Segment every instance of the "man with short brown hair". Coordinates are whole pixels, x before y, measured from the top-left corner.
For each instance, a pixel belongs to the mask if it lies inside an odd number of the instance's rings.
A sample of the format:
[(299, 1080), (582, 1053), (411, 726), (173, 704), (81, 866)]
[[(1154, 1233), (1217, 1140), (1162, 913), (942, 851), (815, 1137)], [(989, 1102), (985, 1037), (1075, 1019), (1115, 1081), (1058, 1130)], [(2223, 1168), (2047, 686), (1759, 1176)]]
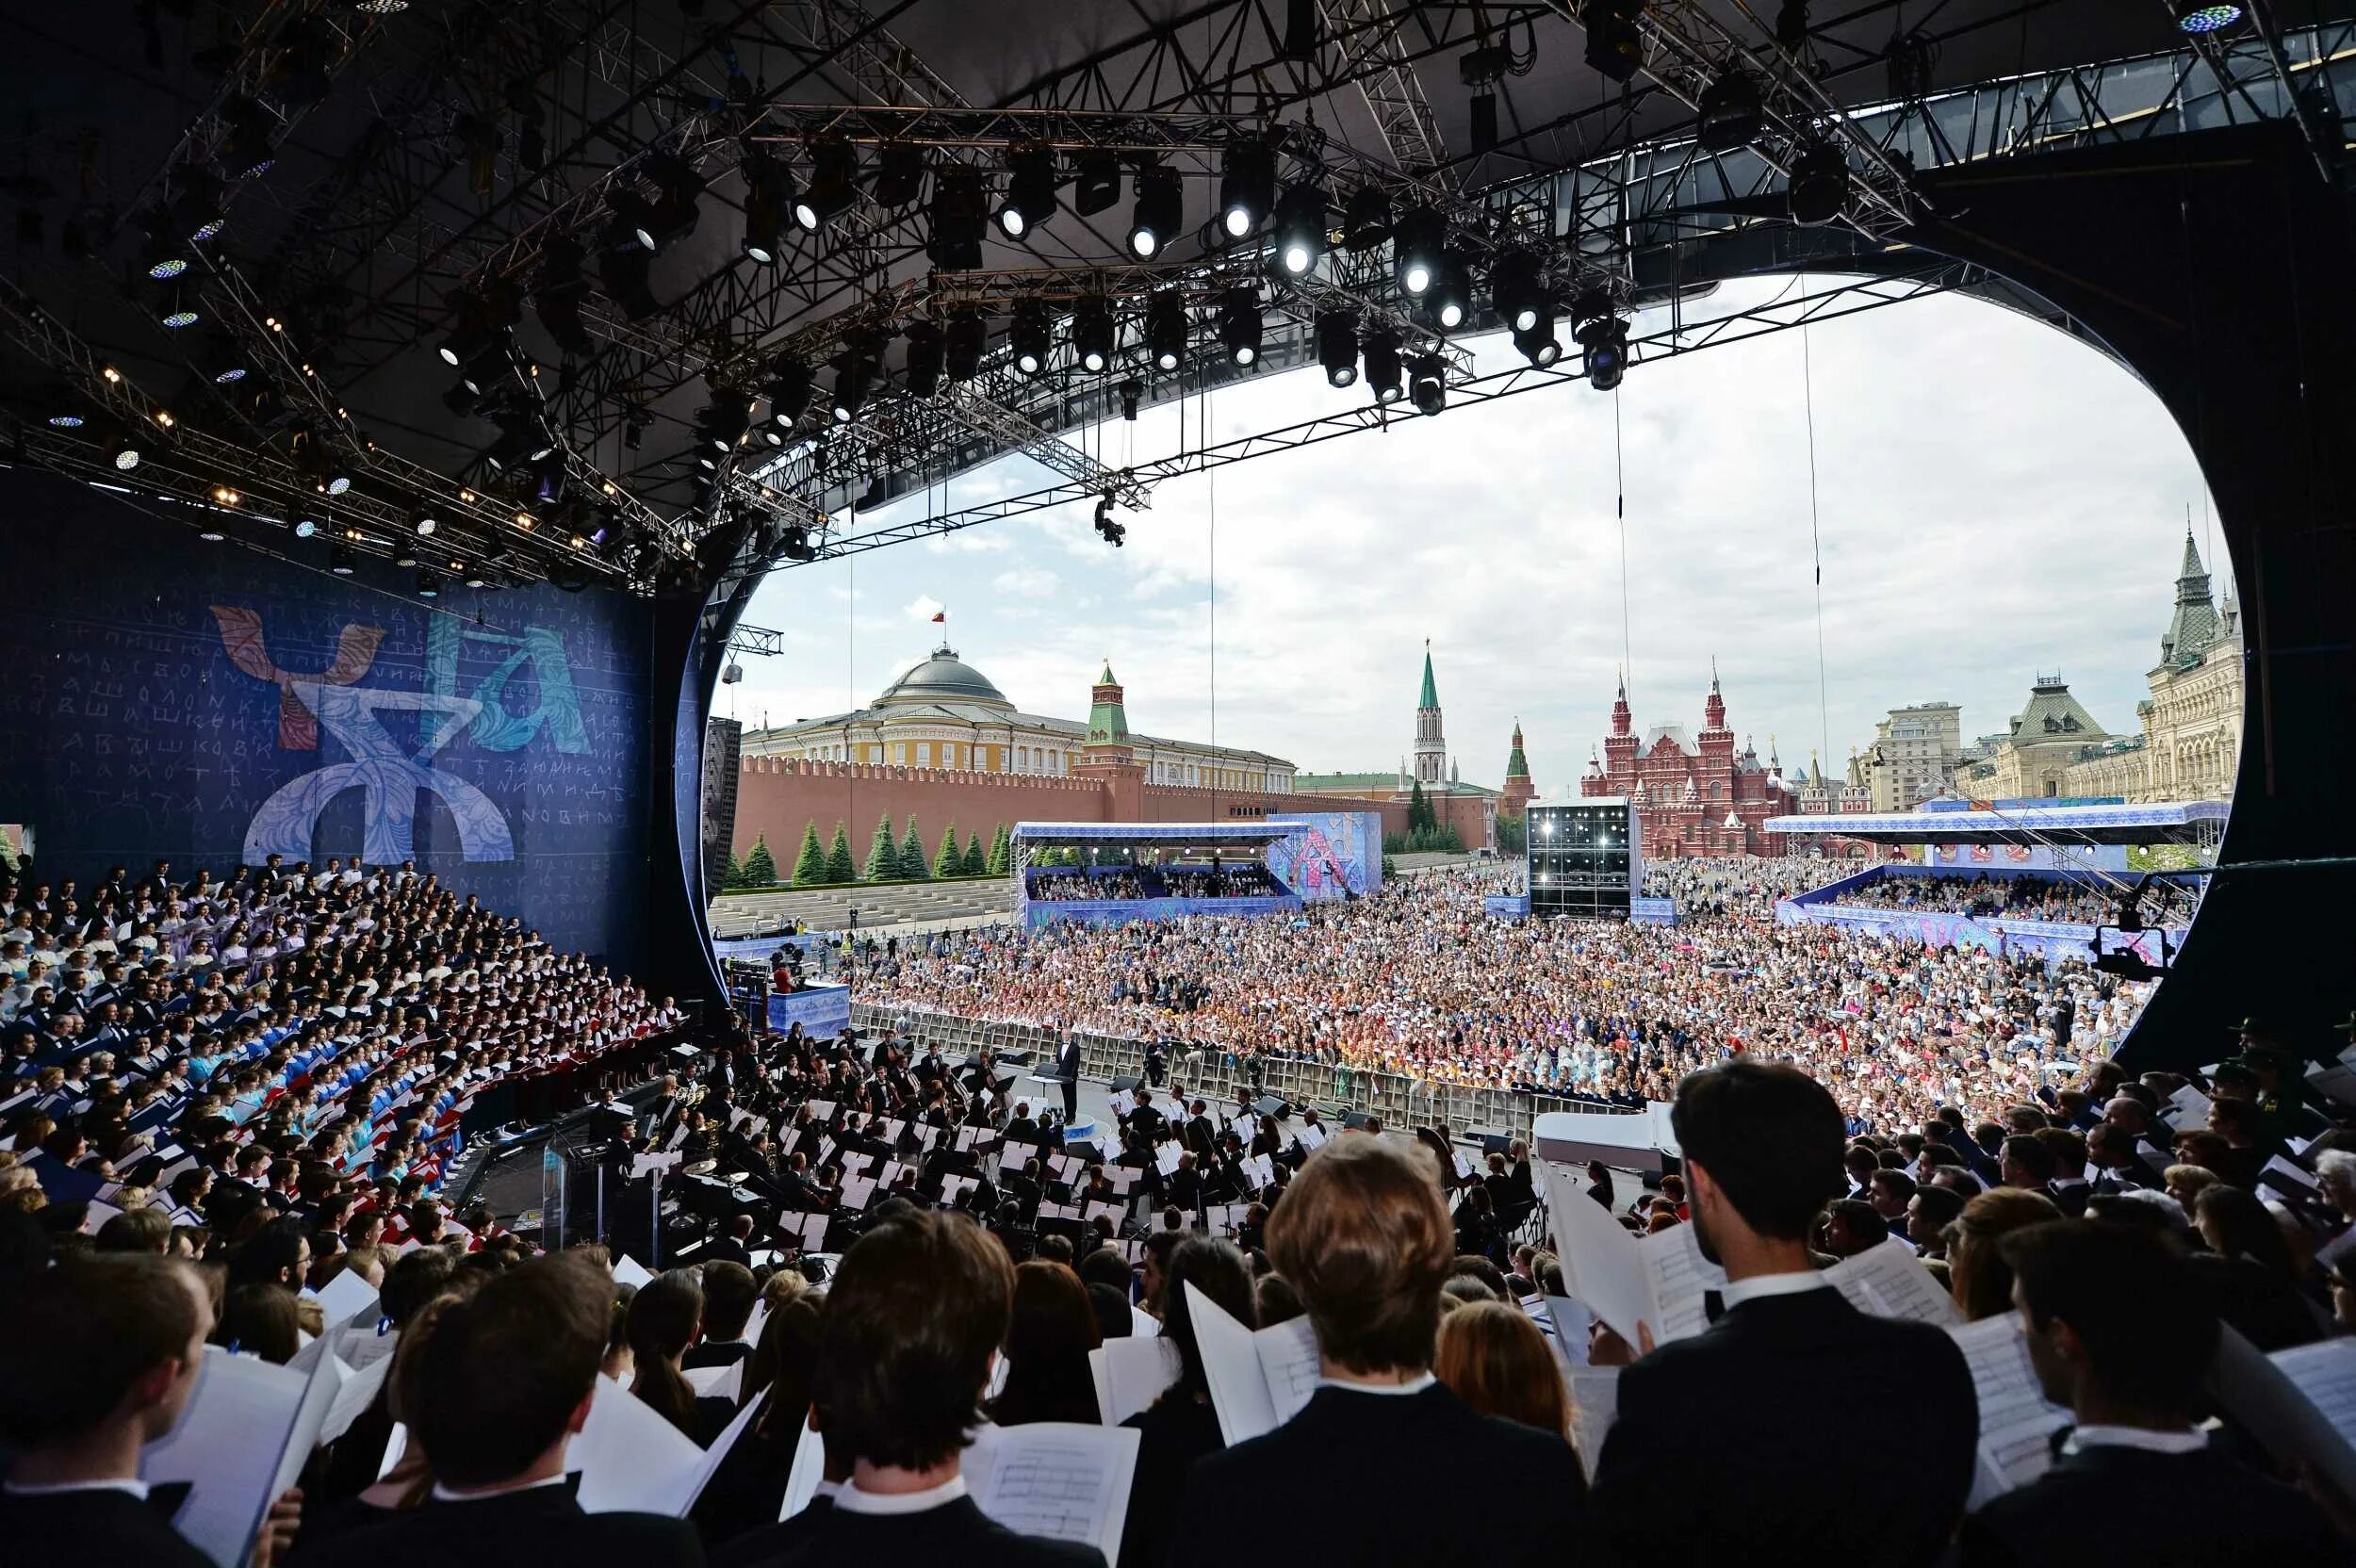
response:
[[(1288, 1506), (1253, 1513), (1252, 1553), (1278, 1561), (1570, 1561), (1577, 1553), (1585, 1485), (1572, 1448), (1558, 1436), (1471, 1411), (1431, 1375), (1442, 1290), (1454, 1262), (1454, 1236), (1433, 1157), (1418, 1145), (1365, 1135), (1333, 1140), (1310, 1157), (1268, 1218), (1268, 1247), (1278, 1274), (1298, 1292), (1318, 1340), (1319, 1389), (1294, 1419), (1273, 1431), (1197, 1462), (1166, 1561), (1181, 1568), (1231, 1562), (1237, 1508), (1280, 1487)], [(1548, 1527), (1534, 1538), (1526, 1525), (1539, 1510)]]
[(0, 1439), (15, 1455), (0, 1495), (0, 1534), (14, 1562), (150, 1563), (157, 1568), (209, 1568), (209, 1559), (171, 1528), (169, 1511), (153, 1507), (139, 1473), (140, 1448), (172, 1431), (195, 1385), (213, 1315), (194, 1270), (180, 1263), (139, 1252), (103, 1256), (25, 1276), (0, 1294)]
[(1012, 1310), (1013, 1269), (998, 1241), (977, 1223), (956, 1211), (913, 1212), (874, 1227), (844, 1255), (826, 1294), (813, 1389), (816, 1424), (825, 1429), (827, 1453), (848, 1455), (853, 1471), (823, 1521), (777, 1563), (804, 1568), (850, 1563), (953, 1563), (968, 1568), (1104, 1568), (1103, 1555), (1090, 1546), (1018, 1535), (985, 1516), (967, 1494), (960, 1456), (977, 1424), (994, 1354), (1006, 1337)]

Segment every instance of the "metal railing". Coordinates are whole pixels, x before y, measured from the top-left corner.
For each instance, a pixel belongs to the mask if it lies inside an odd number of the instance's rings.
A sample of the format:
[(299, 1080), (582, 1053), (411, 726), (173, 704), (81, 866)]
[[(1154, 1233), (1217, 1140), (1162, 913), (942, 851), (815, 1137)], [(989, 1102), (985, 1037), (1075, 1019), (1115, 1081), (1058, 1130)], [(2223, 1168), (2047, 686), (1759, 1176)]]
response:
[[(1224, 1102), (1240, 1090), (1313, 1105), (1325, 1115), (1358, 1110), (1395, 1127), (1432, 1126), (1451, 1134), (1497, 1133), (1528, 1141), (1537, 1116), (1558, 1111), (1637, 1115), (1628, 1107), (1486, 1086), (1456, 1085), (1300, 1058), (1266, 1057), (1256, 1082), (1236, 1053), (1203, 1048), (1172, 1055), (1168, 1080), (1191, 1095)], [(852, 1003), (852, 1026), (864, 1031), (889, 1026), (908, 1040), (950, 1051), (1030, 1052), (1040, 1065), (1053, 1064), (1060, 1049), (1060, 1032), (1046, 1026), (971, 1018), (929, 1009)], [(1103, 1079), (1142, 1074), (1146, 1041), (1073, 1030), (1081, 1050), (1081, 1077)]]

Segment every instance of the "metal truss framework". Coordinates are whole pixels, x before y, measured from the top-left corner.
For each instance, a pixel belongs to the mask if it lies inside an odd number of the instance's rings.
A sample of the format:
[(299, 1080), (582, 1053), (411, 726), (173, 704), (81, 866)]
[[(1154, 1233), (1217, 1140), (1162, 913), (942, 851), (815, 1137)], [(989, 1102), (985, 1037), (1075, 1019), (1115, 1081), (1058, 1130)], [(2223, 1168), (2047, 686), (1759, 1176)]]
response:
[[(1760, 305), (1698, 321), (1673, 320), (1629, 341), (1631, 369), (1646, 363), (1728, 345), (1951, 291), (1987, 286), (1992, 280), (1982, 269), (1943, 258), (1886, 276), (1848, 279), (1823, 292), (1788, 293)], [(1154, 482), (1387, 427), (1394, 419), (1421, 417), (1410, 411), (1369, 405), (1186, 450), (1135, 466), (1140, 481)], [(968, 528), (1094, 498), (1093, 492), (1069, 484), (1054, 484), (960, 510), (831, 537), (817, 553), (821, 561), (961, 531)], [(1449, 387), (1450, 410), (1583, 382), (1586, 374), (1567, 358), (1552, 368), (1513, 367)]]

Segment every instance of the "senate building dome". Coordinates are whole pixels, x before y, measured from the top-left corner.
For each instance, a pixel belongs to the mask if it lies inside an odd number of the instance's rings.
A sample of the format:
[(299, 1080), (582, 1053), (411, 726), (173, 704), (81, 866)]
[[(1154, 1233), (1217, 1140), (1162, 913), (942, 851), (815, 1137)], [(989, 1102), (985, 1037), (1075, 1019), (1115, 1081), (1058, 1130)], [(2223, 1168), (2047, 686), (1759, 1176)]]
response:
[(878, 708), (910, 704), (959, 703), (987, 705), (1010, 710), (1014, 705), (983, 675), (965, 662), (944, 643), (926, 659), (911, 666), (884, 690), (874, 705)]

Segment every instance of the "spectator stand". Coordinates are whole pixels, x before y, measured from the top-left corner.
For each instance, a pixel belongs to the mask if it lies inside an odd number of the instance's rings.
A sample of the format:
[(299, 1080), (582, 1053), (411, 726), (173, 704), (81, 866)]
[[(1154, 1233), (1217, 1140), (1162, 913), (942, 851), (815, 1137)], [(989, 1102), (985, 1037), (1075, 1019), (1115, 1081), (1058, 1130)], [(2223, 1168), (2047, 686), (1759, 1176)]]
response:
[[(1879, 936), (1897, 936), (1937, 946), (1985, 949), (2003, 954), (2034, 954), (2051, 960), (2097, 957), (2101, 929), (2117, 925), (2118, 893), (2106, 884), (2046, 869), (1984, 864), (1967, 867), (1879, 865), (1776, 903), (1777, 924), (1816, 924), (1850, 928)], [(2147, 907), (2151, 930), (2163, 936), (2168, 952), (2181, 945), (2190, 910), (2180, 919), (2156, 919)], [(2042, 905), (2057, 906), (2076, 919), (2019, 918), (2007, 911), (2009, 906), (2034, 909)]]
[[(1243, 916), (1298, 913), (1302, 900), (1268, 865), (1268, 847), (1295, 833), (1301, 825), (1283, 818), (1251, 823), (1150, 824), (1018, 823), (1013, 831), (1009, 861), (1016, 918), (1024, 929), (1035, 930), (1062, 920), (1118, 925), (1200, 913)], [(1039, 863), (1048, 853), (1074, 855), (1082, 863), (1063, 867)]]

